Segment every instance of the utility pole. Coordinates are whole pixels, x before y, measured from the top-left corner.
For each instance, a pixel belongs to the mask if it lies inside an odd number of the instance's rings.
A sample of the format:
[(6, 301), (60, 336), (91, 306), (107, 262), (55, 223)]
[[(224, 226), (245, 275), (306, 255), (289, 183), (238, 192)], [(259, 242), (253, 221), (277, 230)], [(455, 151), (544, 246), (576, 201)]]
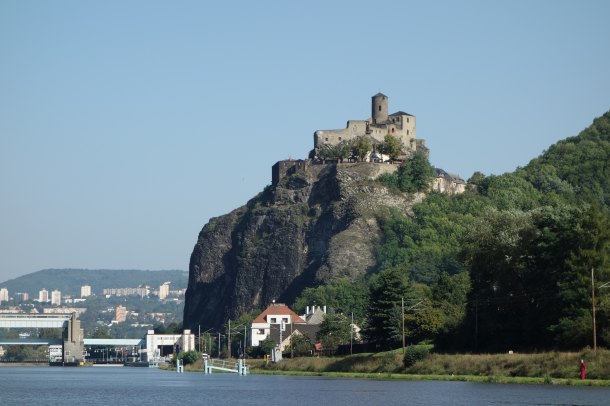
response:
[(198, 325), (198, 346), (197, 351), (200, 352), (201, 352), (201, 336), (200, 325)]
[(246, 349), (247, 347), (247, 324), (244, 324), (244, 339), (243, 354), (245, 360)]
[(401, 298), (401, 310), (402, 318), (401, 316), (402, 326), (402, 340), (403, 356), (405, 355), (406, 349), (405, 330), (404, 311), (404, 298)]
[(231, 321), (229, 318), (228, 325), (228, 338), (227, 343), (228, 357), (226, 358), (231, 358), (231, 347), (230, 349), (231, 341)]
[(353, 312), (351, 312), (351, 316), (350, 333), (350, 355), (353, 355), (353, 332), (354, 328), (353, 317)]
[(475, 297), (475, 352), (478, 352), (478, 297)]
[(593, 339), (593, 348), (595, 352), (596, 350), (596, 323), (595, 302), (595, 289), (594, 272), (594, 268), (591, 268), (591, 272), (592, 292), (592, 317)]
[(221, 344), (221, 335), (219, 330), (218, 335), (218, 357), (220, 360), (221, 356), (220, 358)]

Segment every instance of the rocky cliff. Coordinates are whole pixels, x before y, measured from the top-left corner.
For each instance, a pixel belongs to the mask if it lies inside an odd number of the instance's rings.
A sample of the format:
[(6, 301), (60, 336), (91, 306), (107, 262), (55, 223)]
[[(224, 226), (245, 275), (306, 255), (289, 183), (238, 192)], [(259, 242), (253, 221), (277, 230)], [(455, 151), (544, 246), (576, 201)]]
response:
[(299, 171), (283, 177), (243, 206), (226, 215), (211, 219), (202, 229), (190, 259), (189, 278), (184, 314), (184, 327), (195, 329), (199, 326), (209, 328), (218, 327), (229, 318), (234, 319), (244, 312), (265, 308), (272, 300), (291, 303), (304, 288), (342, 277), (353, 278), (370, 270), (375, 265), (373, 248), (379, 229), (376, 219), (378, 213), (391, 207), (407, 212), (415, 202), (422, 199), (423, 195), (396, 194), (374, 180), (382, 173), (395, 170), (395, 165), (364, 163), (332, 164), (309, 164)]

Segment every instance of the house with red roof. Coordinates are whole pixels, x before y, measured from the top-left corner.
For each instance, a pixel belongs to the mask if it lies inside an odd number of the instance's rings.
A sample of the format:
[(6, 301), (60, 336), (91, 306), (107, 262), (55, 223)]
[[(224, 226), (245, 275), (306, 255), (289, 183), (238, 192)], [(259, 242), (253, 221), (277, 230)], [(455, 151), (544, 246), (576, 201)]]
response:
[(259, 346), (261, 342), (270, 336), (272, 332), (283, 332), (282, 337), (288, 337), (291, 332), (291, 326), (305, 325), (306, 321), (298, 315), (286, 305), (274, 302), (268, 307), (261, 314), (256, 317), (251, 326), (251, 346)]

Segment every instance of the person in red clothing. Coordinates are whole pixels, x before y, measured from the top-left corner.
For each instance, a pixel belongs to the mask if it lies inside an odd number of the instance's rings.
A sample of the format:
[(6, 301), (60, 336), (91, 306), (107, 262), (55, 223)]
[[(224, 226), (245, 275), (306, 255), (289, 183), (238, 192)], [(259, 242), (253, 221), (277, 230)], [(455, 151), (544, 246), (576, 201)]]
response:
[(583, 380), (585, 380), (586, 374), (586, 365), (584, 359), (581, 359), (580, 372), (582, 381)]

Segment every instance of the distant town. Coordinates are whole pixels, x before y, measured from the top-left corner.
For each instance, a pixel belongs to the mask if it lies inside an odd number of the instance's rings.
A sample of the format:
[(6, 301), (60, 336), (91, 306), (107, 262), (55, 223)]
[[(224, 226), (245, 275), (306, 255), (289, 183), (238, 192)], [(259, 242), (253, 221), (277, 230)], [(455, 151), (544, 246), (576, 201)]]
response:
[[(157, 287), (147, 286), (106, 288), (102, 289), (102, 294), (93, 294), (92, 285), (81, 285), (79, 294), (66, 294), (57, 289), (50, 291), (43, 287), (37, 293), (23, 292), (11, 292), (5, 287), (0, 288), (0, 314), (70, 314), (75, 313), (82, 322), (86, 335), (93, 337), (100, 335), (118, 338), (129, 336), (139, 336), (148, 329), (181, 321), (184, 302), (185, 289), (171, 289), (172, 283), (168, 281)], [(22, 337), (27, 337), (30, 333), (26, 331), (20, 333)]]

